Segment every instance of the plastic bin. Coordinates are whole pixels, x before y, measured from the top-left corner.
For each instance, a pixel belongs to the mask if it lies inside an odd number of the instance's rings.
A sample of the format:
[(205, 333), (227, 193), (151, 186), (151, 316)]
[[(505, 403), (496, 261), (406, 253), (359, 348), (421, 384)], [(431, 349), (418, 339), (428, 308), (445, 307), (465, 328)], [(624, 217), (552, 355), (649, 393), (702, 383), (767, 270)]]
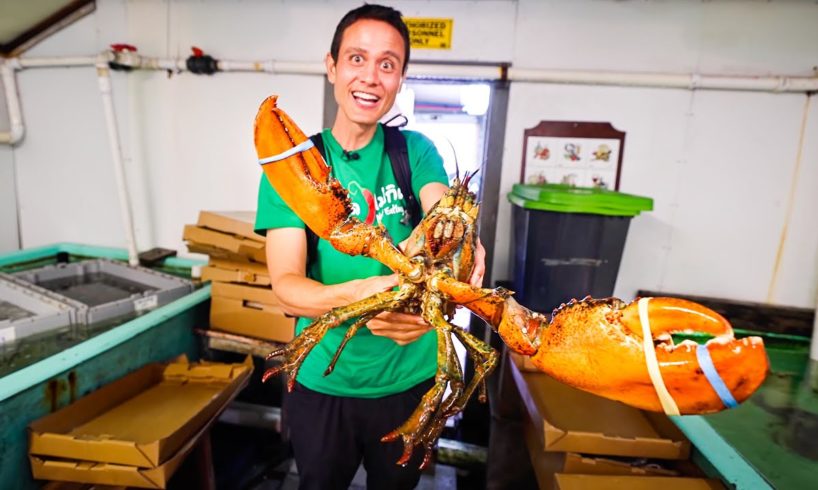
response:
[(18, 280), (11, 276), (0, 273), (0, 345), (13, 342), (22, 338), (36, 334), (54, 330), (69, 329), (76, 320), (77, 310), (48, 292)]
[(573, 187), (562, 185), (529, 185), (515, 184), (507, 199), (513, 204), (514, 248), (513, 286), (519, 302), (536, 311), (549, 313), (557, 306), (574, 298), (580, 299), (586, 296), (605, 297), (612, 296), (631, 218), (643, 211), (652, 210), (653, 199), (602, 189)]
[(136, 312), (137, 313), (150, 310), (168, 303), (193, 291), (193, 284), (187, 280), (141, 267), (131, 267), (126, 264), (104, 259), (96, 259), (72, 263), (53, 265), (13, 274), (17, 278), (53, 292), (69, 304), (77, 308), (79, 324), (89, 324)]

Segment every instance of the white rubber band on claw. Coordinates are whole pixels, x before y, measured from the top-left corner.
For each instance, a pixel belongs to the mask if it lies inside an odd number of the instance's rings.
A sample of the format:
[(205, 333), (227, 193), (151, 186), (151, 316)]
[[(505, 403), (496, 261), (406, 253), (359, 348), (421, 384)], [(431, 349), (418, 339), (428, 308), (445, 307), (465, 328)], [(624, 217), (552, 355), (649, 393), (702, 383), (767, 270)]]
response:
[(279, 154), (264, 158), (258, 160), (261, 165), (263, 165), (279, 161), (290, 157), (296, 154), (307, 150), (313, 147), (314, 143), (309, 138), (302, 143)]
[(640, 298), (638, 302), (638, 310), (643, 336), (643, 346), (648, 372), (655, 389), (660, 402), (664, 411), (668, 415), (681, 415), (677, 405), (670, 394), (663, 380), (659, 366), (652, 335), (649, 324), (648, 305), (651, 298)]

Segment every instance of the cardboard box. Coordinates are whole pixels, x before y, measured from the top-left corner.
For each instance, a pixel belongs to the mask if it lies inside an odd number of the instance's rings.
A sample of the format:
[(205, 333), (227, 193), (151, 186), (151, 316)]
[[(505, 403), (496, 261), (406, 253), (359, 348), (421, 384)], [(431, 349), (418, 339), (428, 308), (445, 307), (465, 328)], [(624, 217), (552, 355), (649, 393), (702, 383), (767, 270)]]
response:
[(265, 248), (265, 243), (235, 235), (224, 233), (193, 225), (184, 225), (183, 239), (187, 241), (188, 248), (191, 252), (202, 253), (228, 259), (236, 259), (241, 260), (240, 256), (261, 263), (266, 263)]
[(530, 421), (527, 421), (524, 431), (526, 445), (540, 490), (550, 490), (554, 488), (554, 475), (558, 473), (578, 474), (620, 475), (643, 476), (679, 476), (679, 472), (674, 469), (654, 466), (636, 466), (623, 461), (602, 457), (596, 457), (569, 452), (544, 452), (538, 432)]
[(214, 416), (199, 433), (188, 441), (179, 451), (163, 464), (155, 468), (141, 468), (133, 466), (73, 460), (56, 460), (30, 455), (33, 477), (37, 479), (48, 480), (66, 480), (80, 484), (118, 485), (125, 488), (132, 487), (165, 489), (170, 479), (199, 441), (202, 435), (215, 419)]
[(237, 262), (216, 258), (211, 258), (208, 265), (202, 269), (202, 280), (216, 282), (230, 282), (269, 287), (271, 283), (266, 265), (253, 262)]
[(271, 283), (268, 275), (258, 275), (250, 271), (239, 269), (226, 269), (210, 266), (206, 266), (202, 268), (201, 280), (205, 281), (216, 282), (239, 283), (260, 286), (265, 286), (269, 287)]
[(278, 306), (280, 303), (272, 289), (268, 286), (257, 286), (217, 282), (212, 284), (211, 295), (215, 297), (243, 300), (260, 303), (272, 306)]
[(197, 226), (214, 230), (246, 238), (255, 241), (264, 242), (266, 238), (254, 232), (255, 217), (256, 213), (252, 211), (200, 211), (197, 223)]
[(97, 485), (77, 482), (55, 481), (50, 481), (42, 486), (42, 490), (127, 490), (127, 487), (120, 485)]
[(514, 361), (508, 364), (533, 423), (537, 430), (544, 450), (602, 455), (640, 457), (663, 459), (689, 459), (690, 443), (676, 426), (663, 414), (647, 412), (570, 387), (542, 373), (521, 372)]
[(227, 283), (217, 282), (212, 284), (211, 296), (210, 327), (218, 330), (278, 342), (288, 342), (294, 338), (295, 319), (284, 315), (279, 306), (279, 302), (271, 288)]
[(566, 474), (556, 474), (555, 479), (555, 489), (562, 490), (619, 490), (623, 489), (634, 490), (653, 490), (657, 489), (668, 490), (717, 490), (725, 488), (721, 481), (710, 479), (679, 477), (667, 477), (655, 476), (651, 477), (633, 476), (574, 475)]
[(285, 316), (278, 306), (246, 300), (213, 296), (211, 300), (210, 325), (213, 329), (261, 339), (279, 342), (288, 342), (294, 338), (295, 319)]
[(190, 363), (183, 357), (167, 364), (153, 363), (97, 390), (56, 412), (30, 423), (30, 454), (93, 462), (112, 463), (144, 468), (156, 468), (165, 463), (173, 456), (246, 385), (253, 369), (252, 360), (249, 356), (244, 364)]
[(198, 253), (208, 255), (212, 261), (213, 258), (218, 258), (238, 263), (257, 263), (249, 257), (241, 255), (210, 245), (187, 241), (186, 244), (188, 250), (192, 253)]
[(529, 357), (517, 354), (509, 351), (512, 357), (515, 364), (520, 371), (526, 372), (541, 373), (542, 371), (536, 367)]

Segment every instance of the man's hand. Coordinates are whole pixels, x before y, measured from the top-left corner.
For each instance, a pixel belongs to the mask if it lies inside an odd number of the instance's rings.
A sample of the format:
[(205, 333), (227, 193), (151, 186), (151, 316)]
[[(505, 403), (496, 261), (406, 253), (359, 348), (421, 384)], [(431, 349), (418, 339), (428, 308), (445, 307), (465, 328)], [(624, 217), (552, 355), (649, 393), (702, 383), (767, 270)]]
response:
[[(386, 337), (391, 339), (400, 345), (405, 345), (416, 340), (431, 329), (430, 325), (423, 320), (420, 316), (402, 313), (388, 312), (382, 312), (368, 322), (367, 326), (373, 334)], [(396, 274), (384, 276), (377, 276), (348, 282), (354, 289), (349, 302), (359, 301), (379, 292), (386, 291), (398, 285), (398, 278)]]
[(375, 276), (363, 279), (358, 279), (347, 282), (344, 286), (347, 290), (346, 299), (346, 304), (353, 303), (367, 298), (375, 294), (389, 290), (398, 285), (398, 277), (396, 273), (391, 275)]
[(416, 340), (432, 328), (427, 322), (417, 315), (393, 312), (382, 312), (367, 323), (367, 327), (375, 335), (383, 336), (391, 339), (399, 345), (406, 345)]

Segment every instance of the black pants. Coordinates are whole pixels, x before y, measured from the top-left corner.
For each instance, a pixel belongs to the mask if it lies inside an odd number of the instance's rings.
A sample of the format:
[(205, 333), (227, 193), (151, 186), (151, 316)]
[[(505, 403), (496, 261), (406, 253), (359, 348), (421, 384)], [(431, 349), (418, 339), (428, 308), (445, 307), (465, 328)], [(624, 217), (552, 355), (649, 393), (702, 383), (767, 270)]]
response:
[(297, 383), (292, 393), (287, 395), (284, 401), (284, 411), (299, 475), (300, 489), (328, 490), (332, 489), (347, 490), (362, 460), (367, 474), (367, 489), (413, 489), (420, 479), (419, 465), (422, 461), (423, 451), (419, 448), (405, 468), (396, 464), (403, 451), (402, 441), (381, 443), (380, 438), (400, 426), (411, 414), (433, 383), (431, 379), (404, 392), (380, 398), (359, 398), (330, 396), (313, 391)]

